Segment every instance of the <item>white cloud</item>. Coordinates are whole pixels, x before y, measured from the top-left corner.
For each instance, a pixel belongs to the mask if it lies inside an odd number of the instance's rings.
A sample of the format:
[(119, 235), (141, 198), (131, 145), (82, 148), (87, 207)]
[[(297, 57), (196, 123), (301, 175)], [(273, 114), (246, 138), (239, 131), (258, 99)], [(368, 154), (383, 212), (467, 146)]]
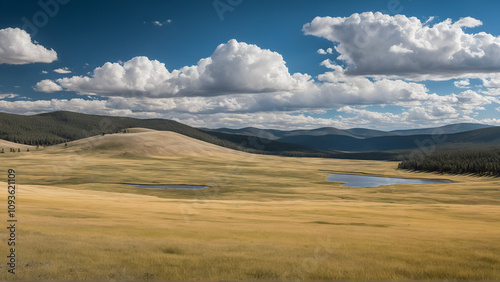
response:
[(6, 99), (10, 99), (15, 98), (19, 96), (18, 94), (0, 94), (0, 100)]
[(354, 116), (340, 119), (345, 128), (360, 127), (375, 128), (388, 130), (396, 128), (420, 128), (438, 126), (449, 124), (466, 122), (471, 123), (478, 123), (494, 125), (500, 125), (500, 119), (476, 119), (468, 115), (463, 111), (457, 109), (447, 105), (431, 105), (423, 107), (421, 106), (412, 107), (405, 110), (398, 114), (383, 112), (376, 112), (363, 109), (354, 108), (347, 106), (338, 111), (354, 114)]
[(42, 74), (48, 74), (48, 71), (42, 70), (44, 71), (41, 71)]
[[(210, 57), (202, 59), (195, 65), (169, 71), (163, 63), (143, 57), (136, 57), (126, 62), (107, 63), (97, 68), (88, 76), (73, 76), (52, 81), (47, 79), (37, 83), (35, 89), (44, 92), (59, 91), (63, 89), (85, 95), (93, 95), (89, 101), (80, 99), (41, 101), (13, 101), (1, 104), (8, 111), (32, 112), (63, 109), (102, 114), (112, 114), (135, 117), (165, 118), (174, 119), (195, 126), (213, 127), (226, 126), (234, 127), (255, 126), (271, 128), (316, 128), (322, 126), (379, 128), (427, 126), (456, 122), (476, 122), (475, 115), (487, 105), (500, 102), (498, 98), (469, 90), (457, 94), (441, 95), (430, 93), (424, 84), (399, 79), (373, 78), (349, 75), (346, 69), (327, 59), (321, 64), (329, 70), (319, 76), (315, 82), (308, 74), (290, 74), (281, 54), (231, 39), (228, 43), (219, 45)], [(372, 112), (363, 108), (370, 105), (393, 105), (401, 107), (401, 113)], [(333, 109), (338, 109), (355, 117), (322, 118), (308, 116), (304, 113), (320, 114)], [(495, 124), (497, 119), (489, 119), (489, 123)], [(104, 102), (99, 96), (109, 97)]]
[(157, 20), (152, 22), (153, 25), (161, 27), (166, 24), (168, 24), (172, 23), (172, 20), (170, 19), (168, 19), (164, 21), (159, 21)]
[(43, 112), (62, 110), (80, 112), (94, 114), (107, 114), (126, 115), (133, 116), (132, 112), (129, 110), (127, 111), (110, 109), (106, 107), (106, 101), (102, 101), (77, 99), (69, 99), (71, 100), (63, 99), (54, 99), (50, 100), (24, 101), (6, 101), (0, 100), (0, 111), (11, 113), (20, 113), (28, 115)]
[[(12, 113), (31, 114), (59, 110), (66, 110), (86, 113), (125, 116), (140, 118), (162, 118), (173, 119), (192, 126), (207, 127), (237, 127), (255, 126), (265, 128), (287, 129), (294, 128), (316, 128), (326, 126), (343, 128), (364, 127), (380, 129), (407, 128), (437, 126), (451, 123), (464, 122), (475, 122), (496, 125), (500, 125), (500, 119), (491, 118), (479, 120), (470, 116), (471, 109), (481, 107), (481, 103), (486, 103), (490, 101), (483, 101), (471, 92), (444, 98), (435, 97), (426, 104), (413, 106), (403, 109), (401, 113), (379, 112), (370, 111), (356, 106), (343, 106), (337, 111), (347, 113), (354, 116), (348, 117), (337, 116), (332, 118), (313, 117), (300, 113), (281, 111), (253, 112), (239, 112), (237, 108), (230, 108), (238, 105), (238, 101), (232, 101), (225, 96), (213, 97), (155, 98), (133, 98), (113, 97), (108, 100), (60, 99), (29, 101), (10, 101), (0, 100), (0, 111)], [(212, 111), (206, 109), (207, 104), (211, 107), (219, 107)], [(226, 105), (218, 105), (223, 102), (224, 100)], [(233, 99), (242, 97), (237, 95)]]
[[(318, 76), (318, 81), (314, 81), (306, 74), (290, 74), (281, 55), (255, 46), (230, 40), (227, 44), (221, 44), (211, 57), (200, 60), (197, 65), (169, 71), (165, 67), (163, 63), (143, 57), (137, 57), (123, 63), (106, 63), (102, 67), (95, 69), (92, 76), (86, 77), (80, 76), (58, 79), (58, 83), (67, 90), (76, 91), (81, 94), (94, 94), (111, 97), (106, 104), (109, 108), (122, 111), (131, 110), (135, 113), (148, 113), (162, 116), (183, 118), (197, 124), (201, 123), (204, 118), (216, 123), (209, 115), (237, 120), (233, 124), (244, 123), (237, 116), (244, 118), (279, 112), (293, 116), (292, 113), (325, 111), (345, 106), (394, 105), (409, 109), (407, 115), (415, 120), (419, 117), (428, 121), (433, 117), (455, 116), (456, 118), (474, 114), (488, 104), (499, 103), (497, 98), (483, 96), (471, 90), (460, 93), (442, 96), (432, 93), (421, 83), (390, 79), (370, 79), (366, 77), (348, 75), (343, 67), (336, 65), (330, 60), (324, 60), (321, 64), (331, 70)], [(338, 124), (338, 120), (325, 119), (332, 124)], [(388, 114), (381, 116), (387, 119), (396, 118)], [(356, 124), (352, 119), (348, 124)]]
[(500, 94), (500, 88), (487, 88), (486, 90), (482, 90), (481, 93), (487, 95), (495, 96), (499, 96)]
[(61, 86), (57, 84), (53, 81), (48, 79), (46, 79), (39, 82), (35, 85), (34, 89), (39, 92), (51, 93), (54, 92), (61, 91), (63, 90)]
[(31, 37), (26, 31), (18, 28), (7, 28), (0, 30), (0, 64), (10, 64), (17, 65), (33, 63), (50, 63), (57, 60), (57, 53), (52, 49), (49, 50), (36, 42), (32, 42)]
[[(323, 61), (323, 65), (334, 70), (318, 76), (320, 82), (315, 82), (307, 75), (297, 73), (290, 75), (282, 57), (277, 53), (231, 39), (227, 44), (221, 44), (211, 57), (200, 60), (197, 65), (168, 72), (163, 63), (143, 57), (136, 57), (122, 64), (116, 63), (107, 63), (96, 69), (91, 77), (76, 76), (56, 80), (66, 90), (75, 91), (81, 94), (95, 94), (108, 97), (165, 98), (177, 97), (176, 101), (170, 100), (165, 105), (180, 107), (195, 113), (199, 109), (207, 112), (228, 111), (251, 112), (283, 110), (290, 111), (328, 109), (349, 105), (415, 103), (431, 98), (424, 84), (385, 79), (373, 81), (367, 78), (346, 75), (342, 67), (335, 65), (329, 60)], [(220, 96), (213, 99), (179, 99), (183, 97), (209, 97)]]
[(233, 39), (226, 44), (219, 45), (211, 57), (199, 60), (198, 64), (194, 66), (186, 66), (178, 70), (168, 71), (163, 63), (156, 60), (150, 60), (146, 57), (136, 57), (122, 64), (118, 63), (106, 63), (101, 67), (95, 69), (91, 77), (81, 76), (58, 79), (57, 82), (67, 90), (75, 91), (81, 94), (96, 94), (104, 96), (149, 97), (214, 96), (232, 94), (261, 93), (270, 93), (280, 91), (288, 91), (299, 88), (311, 78), (306, 75), (298, 74), (290, 75), (281, 55), (266, 49), (262, 49), (255, 45), (240, 43)]
[(291, 128), (298, 128), (311, 129), (321, 127), (326, 127), (330, 126), (337, 127), (344, 127), (343, 121), (326, 118), (317, 118), (300, 114), (293, 115), (288, 113), (276, 112), (268, 112), (264, 113), (246, 113), (242, 114), (228, 113), (219, 113), (208, 115), (195, 115), (175, 117), (174, 120), (197, 127), (202, 127), (217, 128), (222, 127), (239, 128), (251, 126), (255, 127), (288, 130)]
[(425, 25), (418, 18), (401, 15), (390, 16), (379, 13), (366, 12), (361, 14), (356, 13), (348, 17), (317, 17), (311, 22), (304, 25), (303, 30), (305, 34), (325, 38), (336, 44), (335, 49), (340, 55), (338, 59), (346, 62), (349, 66), (347, 73), (354, 75), (367, 75), (374, 76), (378, 75), (402, 77), (417, 80), (432, 80), (458, 78), (479, 74), (500, 72), (500, 38), (484, 32), (476, 33), (466, 33), (465, 28), (481, 26), (481, 21), (469, 17), (463, 18), (453, 23), (451, 19), (436, 23), (431, 27)]
[(66, 67), (65, 67), (63, 68), (54, 69), (53, 71), (60, 74), (68, 74), (73, 72)]
[[(312, 111), (335, 108), (346, 105), (394, 104), (401, 103), (415, 103), (428, 100), (435, 97), (427, 93), (426, 85), (398, 80), (390, 80), (386, 79), (374, 81), (361, 77), (346, 76), (342, 67), (331, 65), (331, 61), (327, 60), (322, 64), (335, 70), (319, 76), (320, 82), (312, 82), (307, 75), (294, 74), (286, 76), (281, 90), (265, 92), (252, 90), (247, 88), (242, 91), (227, 92), (227, 94), (211, 97), (213, 89), (200, 87), (198, 93), (204, 90), (210, 95), (190, 97), (186, 95), (176, 95), (172, 97), (155, 97), (148, 93), (142, 91), (135, 95), (127, 95), (127, 89), (120, 85), (123, 76), (118, 76), (119, 80), (113, 80), (96, 71), (99, 81), (109, 81), (109, 87), (118, 85), (117, 89), (102, 87), (97, 80), (93, 82), (89, 77), (85, 81), (94, 87), (101, 86), (100, 91), (114, 91), (118, 95), (106, 95), (112, 97), (118, 97), (122, 95), (128, 98), (129, 102), (137, 105), (141, 104), (153, 107), (156, 112), (164, 109), (184, 111), (194, 113), (241, 112), (294, 111), (308, 110)], [(248, 79), (249, 75), (246, 75), (242, 78), (235, 77), (227, 80), (237, 80), (240, 87), (246, 84), (240, 79)], [(70, 83), (74, 78), (57, 80), (63, 87), (68, 88), (67, 79)], [(127, 68), (128, 61), (123, 65), (114, 65), (118, 69)], [(145, 64), (152, 63), (147, 58), (141, 58)], [(203, 85), (202, 83), (194, 81), (193, 85)], [(254, 83), (258, 86), (259, 79), (255, 78)], [(129, 83), (135, 87), (141, 83)], [(105, 73), (114, 73), (106, 70)], [(162, 72), (158, 71), (153, 73), (158, 74)], [(155, 87), (149, 91), (155, 91)], [(79, 81), (83, 78), (77, 77)], [(142, 75), (148, 72), (143, 71)]]
[(399, 54), (403, 53), (413, 53), (413, 50), (407, 48), (402, 46), (404, 44), (400, 44), (398, 45), (392, 45), (389, 49), (390, 52)]
[(494, 103), (500, 103), (500, 100), (497, 98), (489, 96), (483, 96), (474, 91), (470, 90), (467, 90), (457, 95), (453, 94), (449, 96), (455, 96), (458, 100), (456, 106), (468, 110), (482, 110), (484, 105), (488, 105)]
[(322, 49), (318, 49), (317, 52), (318, 53), (324, 55), (329, 54), (333, 54), (333, 49), (331, 48), (327, 48), (326, 50)]
[[(337, 105), (361, 105), (384, 104), (389, 104), (424, 101), (430, 98), (427, 88), (422, 84), (400, 80), (395, 80), (383, 79), (373, 81), (365, 77), (346, 75), (345, 70), (340, 66), (334, 64), (329, 60), (324, 60), (322, 65), (333, 70), (325, 73), (318, 76), (318, 79), (324, 83), (318, 86), (321, 90), (318, 95), (323, 96), (323, 101), (317, 104), (324, 104), (330, 106), (333, 102)], [(314, 97), (314, 95), (309, 95), (309, 97)]]
[(425, 21), (424, 25), (426, 25), (434, 20), (435, 18), (436, 17), (432, 16), (430, 17)]
[(460, 88), (469, 88), (470, 83), (469, 80), (469, 79), (466, 79), (462, 80), (454, 81), (454, 83), (455, 87)]
[(483, 83), (483, 86), (490, 88), (496, 88), (500, 87), (500, 72), (499, 74), (495, 74), (488, 76), (490, 77), (485, 77), (481, 78)]

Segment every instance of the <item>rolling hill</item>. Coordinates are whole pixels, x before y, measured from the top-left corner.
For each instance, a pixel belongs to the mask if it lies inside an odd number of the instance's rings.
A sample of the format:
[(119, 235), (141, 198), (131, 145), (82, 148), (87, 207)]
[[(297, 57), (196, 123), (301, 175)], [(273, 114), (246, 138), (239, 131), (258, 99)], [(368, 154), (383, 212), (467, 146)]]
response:
[(144, 128), (162, 131), (172, 131), (199, 140), (231, 149), (255, 153), (297, 156), (329, 156), (330, 153), (322, 152), (317, 149), (312, 149), (299, 145), (279, 142), (263, 138), (232, 134), (203, 131), (175, 121), (164, 119), (139, 119), (124, 117), (93, 115), (64, 111), (60, 111), (28, 116), (0, 113), (0, 139), (12, 142), (29, 145), (54, 145), (90, 137), (120, 132), (128, 128)]
[(118, 133), (94, 136), (50, 147), (47, 150), (65, 149), (73, 151), (80, 151), (119, 154), (129, 154), (141, 156), (215, 156), (219, 157), (233, 155), (248, 156), (248, 153), (234, 150), (226, 148), (202, 141), (177, 133), (170, 131), (159, 131), (141, 128), (126, 129), (126, 133)]
[[(476, 124), (458, 124), (435, 128), (398, 131), (389, 132), (358, 128), (343, 130), (328, 127), (311, 130), (297, 130), (287, 131), (252, 128), (211, 130), (194, 128), (175, 121), (163, 119), (139, 119), (124, 117), (93, 115), (62, 111), (28, 116), (0, 113), (0, 139), (4, 139), (6, 148), (12, 146), (11, 142), (28, 145), (54, 145), (97, 136), (104, 136), (114, 133), (119, 133), (130, 128), (142, 128), (152, 130), (174, 132), (201, 141), (231, 149), (253, 153), (303, 157), (328, 157), (350, 159), (389, 160), (401, 160), (415, 148), (436, 145), (436, 150), (450, 150), (467, 148), (477, 146), (484, 147), (500, 145), (500, 127), (493, 127)], [(462, 132), (438, 135), (432, 134), (406, 135), (412, 132), (457, 132)], [(464, 130), (478, 127), (482, 128), (468, 131)]]
[(9, 152), (10, 147), (11, 148), (16, 149), (23, 149), (21, 150), (31, 149), (29, 150), (36, 148), (35, 146), (31, 146), (17, 143), (12, 142), (3, 140), (0, 139), (0, 152), (3, 148), (5, 152)]

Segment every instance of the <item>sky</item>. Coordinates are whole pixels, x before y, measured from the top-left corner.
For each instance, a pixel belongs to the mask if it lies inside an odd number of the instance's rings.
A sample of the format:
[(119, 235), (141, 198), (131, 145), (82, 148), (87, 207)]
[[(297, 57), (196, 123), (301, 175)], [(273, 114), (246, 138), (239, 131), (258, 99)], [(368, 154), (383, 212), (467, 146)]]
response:
[(94, 114), (148, 118), (172, 119), (195, 127), (218, 128), (240, 128), (248, 126), (287, 130), (326, 127), (390, 130), (431, 127), (464, 122), (500, 125), (500, 19), (497, 15), (500, 1), (355, 0), (351, 1), (319, 0), (153, 0), (146, 1), (76, 0), (0, 0), (0, 112), (31, 115), (39, 113), (63, 110)]

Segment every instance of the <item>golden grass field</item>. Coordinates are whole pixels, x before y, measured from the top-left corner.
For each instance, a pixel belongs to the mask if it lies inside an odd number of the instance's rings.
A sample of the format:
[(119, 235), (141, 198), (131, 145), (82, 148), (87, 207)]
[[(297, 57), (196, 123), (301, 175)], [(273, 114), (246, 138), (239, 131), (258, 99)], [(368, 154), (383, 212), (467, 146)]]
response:
[[(16, 170), (18, 223), (16, 251), (18, 262), (15, 276), (6, 272), (7, 230), (2, 227), (0, 280), (343, 280), (500, 280), (500, 178), (443, 175), (398, 171), (396, 162), (301, 158), (254, 155), (222, 148), (173, 133), (136, 130), (132, 133), (100, 136), (43, 149), (1, 154), (0, 159), (3, 176), (0, 180), (5, 222), (7, 206), (7, 170), (11, 168)], [(324, 180), (329, 174), (337, 172), (413, 178), (448, 179), (454, 183), (431, 185), (394, 185), (377, 188), (352, 188)], [(119, 183), (210, 185), (207, 190), (159, 190), (134, 188)]]

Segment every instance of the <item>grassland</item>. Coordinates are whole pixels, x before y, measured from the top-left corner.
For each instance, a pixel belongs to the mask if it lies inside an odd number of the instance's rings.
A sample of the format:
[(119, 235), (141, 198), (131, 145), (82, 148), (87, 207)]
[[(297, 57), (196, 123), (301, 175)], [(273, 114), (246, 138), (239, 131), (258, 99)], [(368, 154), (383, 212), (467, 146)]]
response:
[[(153, 146), (146, 150), (140, 143), (124, 145), (104, 139), (40, 149), (0, 155), (1, 171), (15, 168), (18, 182), (18, 267), (16, 276), (7, 273), (5, 263), (0, 263), (0, 279), (39, 280), (155, 280), (480, 280), (500, 280), (500, 178), (419, 173), (397, 170), (397, 162), (296, 158), (233, 153), (228, 149), (217, 151), (206, 148), (195, 153), (181, 149), (155, 155)], [(401, 177), (450, 179), (454, 183), (433, 185), (394, 185), (377, 188), (351, 188), (324, 181), (327, 175), (335, 172)], [(158, 190), (134, 188), (119, 183), (210, 185), (206, 190)], [(0, 180), (1, 196), (6, 200), (6, 183)], [(6, 242), (8, 235), (3, 227), (0, 242)], [(1, 254), (5, 258), (8, 246), (2, 243)], [(192, 141), (186, 138), (182, 144)]]

